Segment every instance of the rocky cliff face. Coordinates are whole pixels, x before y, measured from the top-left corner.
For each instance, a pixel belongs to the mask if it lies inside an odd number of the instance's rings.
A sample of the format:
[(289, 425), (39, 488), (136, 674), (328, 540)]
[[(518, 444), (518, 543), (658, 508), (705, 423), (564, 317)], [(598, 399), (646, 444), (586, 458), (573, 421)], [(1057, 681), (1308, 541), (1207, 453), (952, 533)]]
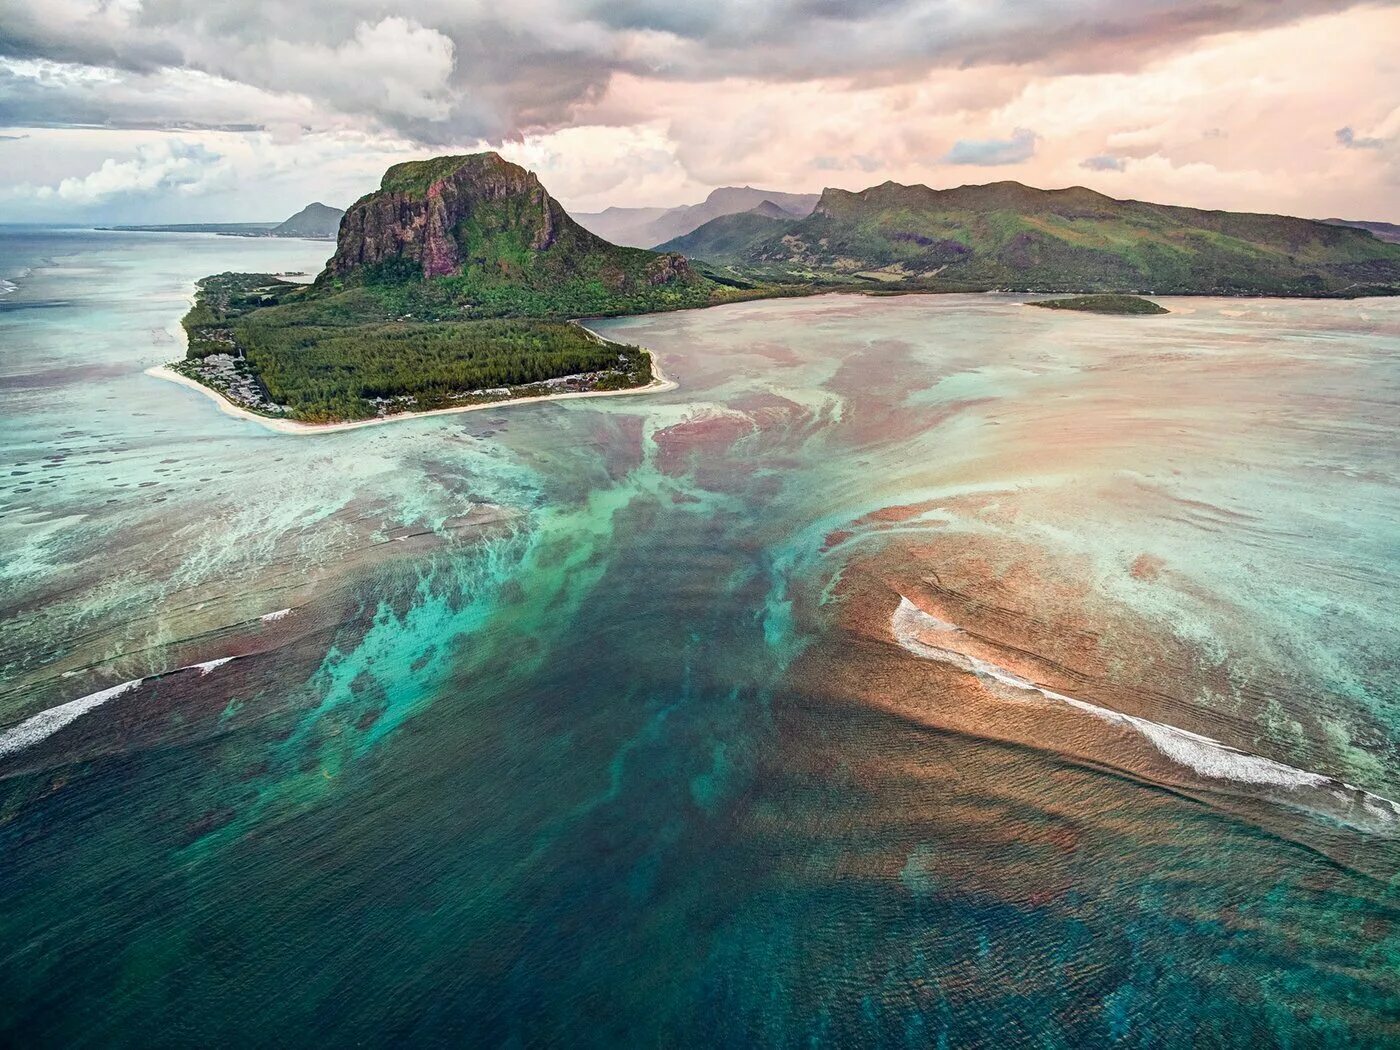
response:
[(346, 277), (361, 267), (400, 259), (420, 263), (425, 278), (459, 273), (463, 254), (455, 233), (458, 225), (486, 205), (510, 200), (520, 205), (521, 219), (530, 225), (530, 243), (542, 248), (552, 243), (556, 211), (562, 212), (533, 174), (508, 162), (494, 153), (396, 165), (386, 172), (379, 191), (367, 195), (350, 208), (342, 222), (336, 252), (327, 266), (331, 273)]
[[(396, 165), (386, 172), (380, 189), (352, 205), (341, 223), (337, 249), (326, 270), (332, 276), (349, 279), (367, 267), (388, 263), (408, 264), (399, 270), (405, 277), (417, 269), (424, 278), (460, 275), (476, 267), (500, 278), (523, 277), (542, 269), (561, 276), (575, 261), (628, 250), (611, 245), (576, 224), (549, 194), (533, 173), (491, 152)], [(695, 278), (684, 257), (662, 255), (640, 261), (643, 281), (651, 285)]]

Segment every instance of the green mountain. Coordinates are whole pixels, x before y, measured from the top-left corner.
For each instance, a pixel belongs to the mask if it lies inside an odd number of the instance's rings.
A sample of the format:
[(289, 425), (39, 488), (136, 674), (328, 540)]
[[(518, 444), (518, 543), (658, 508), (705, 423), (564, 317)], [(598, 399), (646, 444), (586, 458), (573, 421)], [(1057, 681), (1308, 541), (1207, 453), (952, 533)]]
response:
[(345, 211), (315, 201), (275, 227), (271, 232), (272, 236), (318, 239), (335, 239)]
[(692, 258), (714, 261), (737, 261), (747, 259), (752, 250), (766, 244), (776, 234), (780, 234), (795, 222), (790, 214), (776, 216), (767, 211), (754, 210), (721, 216), (706, 223), (691, 232), (659, 245), (657, 250), (677, 252)]
[(647, 247), (657, 246), (686, 234), (715, 218), (745, 212), (765, 204), (775, 206), (790, 218), (800, 218), (810, 213), (818, 200), (818, 195), (791, 193), (745, 187), (720, 187), (711, 192), (704, 201), (697, 204), (666, 209), (648, 208), (609, 208), (599, 213), (576, 215), (578, 221), (592, 231), (617, 244)]
[(693, 270), (682, 256), (614, 245), (579, 226), (547, 192), (534, 174), (492, 152), (395, 165), (385, 173), (380, 189), (355, 202), (341, 222), (337, 250), (317, 283), (317, 295), (325, 296), (351, 289), (365, 290), (391, 313), (412, 310), (416, 315), (553, 317), (644, 312), (708, 304), (717, 288)]
[(1209, 211), (1114, 199), (1081, 187), (1047, 191), (1012, 182), (938, 190), (889, 182), (860, 192), (826, 189), (811, 216), (790, 222), (742, 216), (716, 220), (663, 247), (688, 252), (717, 268), (716, 275), (834, 281), (876, 281), (909, 288), (1305, 295), (1359, 295), (1400, 293), (1400, 246), (1383, 243), (1363, 230), (1284, 216)]
[(386, 171), (379, 189), (359, 200), (339, 220), (336, 252), (314, 284), (303, 287), (267, 275), (224, 274), (202, 280), (194, 306), (184, 320), (189, 350), (177, 369), (256, 413), (314, 422), (326, 422), (558, 392), (610, 390), (651, 383), (652, 363), (646, 351), (603, 341), (567, 319), (578, 316), (653, 311), (712, 303), (737, 294), (695, 272), (682, 256), (614, 246), (575, 224), (532, 174), (491, 152), (397, 165)]
[(1378, 221), (1348, 220), (1337, 218), (1327, 218), (1320, 221), (1330, 225), (1350, 226), (1368, 231), (1380, 240), (1392, 243), (1400, 243), (1400, 224)]

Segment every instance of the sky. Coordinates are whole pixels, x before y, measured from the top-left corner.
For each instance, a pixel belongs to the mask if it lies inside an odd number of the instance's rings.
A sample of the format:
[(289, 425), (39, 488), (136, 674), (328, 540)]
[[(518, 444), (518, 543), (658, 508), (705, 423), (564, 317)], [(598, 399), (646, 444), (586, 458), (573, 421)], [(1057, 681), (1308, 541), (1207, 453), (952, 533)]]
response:
[(556, 0), (338, 0), (334, 5), (259, 0), (0, 0), (0, 221), (156, 222), (280, 220), (313, 199), (343, 207), (376, 187), (384, 168), (399, 161), (492, 148), (538, 172), (548, 189), (572, 211), (693, 203), (721, 184), (811, 193), (827, 186), (858, 189), (890, 180), (942, 187), (1010, 179), (1048, 188), (1082, 184), (1110, 195), (1205, 207), (1400, 222), (1400, 5), (1335, 0)]

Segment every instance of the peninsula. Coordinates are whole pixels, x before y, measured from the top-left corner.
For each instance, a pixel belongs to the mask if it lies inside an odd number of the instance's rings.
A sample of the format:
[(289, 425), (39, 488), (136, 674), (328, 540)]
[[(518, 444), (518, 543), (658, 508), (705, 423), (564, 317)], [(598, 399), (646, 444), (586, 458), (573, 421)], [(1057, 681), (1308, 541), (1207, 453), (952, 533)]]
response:
[(190, 233), (211, 233), (225, 236), (290, 238), (335, 240), (343, 211), (316, 201), (282, 222), (201, 223), (126, 225), (98, 228), (118, 232)]
[(490, 152), (397, 164), (339, 220), (335, 253), (312, 285), (294, 284), (266, 274), (223, 274), (203, 279), (183, 324), (188, 337), (187, 357), (168, 370), (259, 418), (309, 425), (335, 424), (512, 401), (657, 388), (662, 381), (647, 350), (607, 342), (577, 323), (577, 319), (699, 307), (740, 300), (831, 291), (1088, 293), (1035, 306), (1116, 314), (1162, 313), (1164, 308), (1130, 293), (1355, 297), (1400, 294), (1400, 247), (1359, 228), (1281, 216), (1203, 211), (1109, 198), (1080, 187), (1047, 191), (1008, 182), (943, 190), (887, 183), (857, 193), (827, 188), (816, 201), (746, 189), (715, 210), (763, 197), (747, 210), (721, 214), (654, 250), (614, 245), (573, 220), (532, 173)]
[(499, 402), (658, 388), (664, 384), (646, 350), (605, 341), (572, 319), (708, 305), (733, 293), (693, 271), (681, 255), (614, 246), (577, 225), (531, 173), (491, 152), (396, 165), (386, 172), (380, 188), (355, 203), (341, 220), (335, 254), (313, 285), (297, 285), (266, 274), (221, 274), (199, 281), (194, 306), (182, 321), (188, 341), (186, 358), (168, 369), (217, 393), (236, 409), (264, 418), (312, 425), (387, 418), (401, 414), (470, 408)]

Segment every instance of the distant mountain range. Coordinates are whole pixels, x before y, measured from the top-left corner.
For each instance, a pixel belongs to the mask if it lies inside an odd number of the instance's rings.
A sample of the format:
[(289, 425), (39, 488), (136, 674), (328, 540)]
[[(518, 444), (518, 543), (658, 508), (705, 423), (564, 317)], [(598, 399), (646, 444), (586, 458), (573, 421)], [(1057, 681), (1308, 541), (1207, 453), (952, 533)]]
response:
[(1336, 218), (1329, 218), (1320, 221), (1332, 225), (1346, 226), (1365, 230), (1371, 233), (1380, 240), (1390, 243), (1400, 243), (1400, 224), (1395, 224), (1376, 221), (1348, 220)]
[(317, 239), (335, 239), (342, 219), (345, 214), (344, 210), (332, 207), (319, 202), (310, 204), (277, 226), (270, 232), (271, 236)]
[(581, 213), (574, 215), (576, 221), (590, 231), (616, 244), (650, 248), (688, 233), (715, 218), (748, 211), (766, 205), (787, 218), (800, 218), (809, 214), (818, 202), (820, 194), (795, 194), (744, 187), (719, 187), (699, 204), (669, 208), (610, 208), (598, 213)]
[(810, 216), (787, 220), (767, 209), (722, 216), (658, 246), (709, 263), (711, 277), (767, 282), (852, 280), (929, 290), (1143, 291), (1167, 294), (1327, 295), (1393, 294), (1400, 291), (1400, 246), (1386, 243), (1364, 229), (1284, 216), (1202, 210), (1115, 199), (1081, 187), (1048, 191), (1008, 182), (941, 190), (889, 182), (858, 192), (827, 188)]
[(409, 295), (413, 314), (461, 317), (465, 309), (475, 316), (566, 316), (636, 312), (707, 303), (710, 282), (695, 274), (683, 257), (615, 245), (583, 228), (550, 196), (533, 173), (491, 152), (394, 165), (385, 173), (380, 188), (353, 204), (340, 225), (337, 249), (317, 283), (318, 293), (331, 288), (363, 288), (396, 310)]
[(208, 223), (125, 225), (99, 228), (109, 230), (129, 232), (193, 233), (211, 233), (228, 236), (257, 237), (280, 237), (335, 240), (344, 211), (321, 203), (317, 202), (307, 206), (286, 220), (279, 222)]

